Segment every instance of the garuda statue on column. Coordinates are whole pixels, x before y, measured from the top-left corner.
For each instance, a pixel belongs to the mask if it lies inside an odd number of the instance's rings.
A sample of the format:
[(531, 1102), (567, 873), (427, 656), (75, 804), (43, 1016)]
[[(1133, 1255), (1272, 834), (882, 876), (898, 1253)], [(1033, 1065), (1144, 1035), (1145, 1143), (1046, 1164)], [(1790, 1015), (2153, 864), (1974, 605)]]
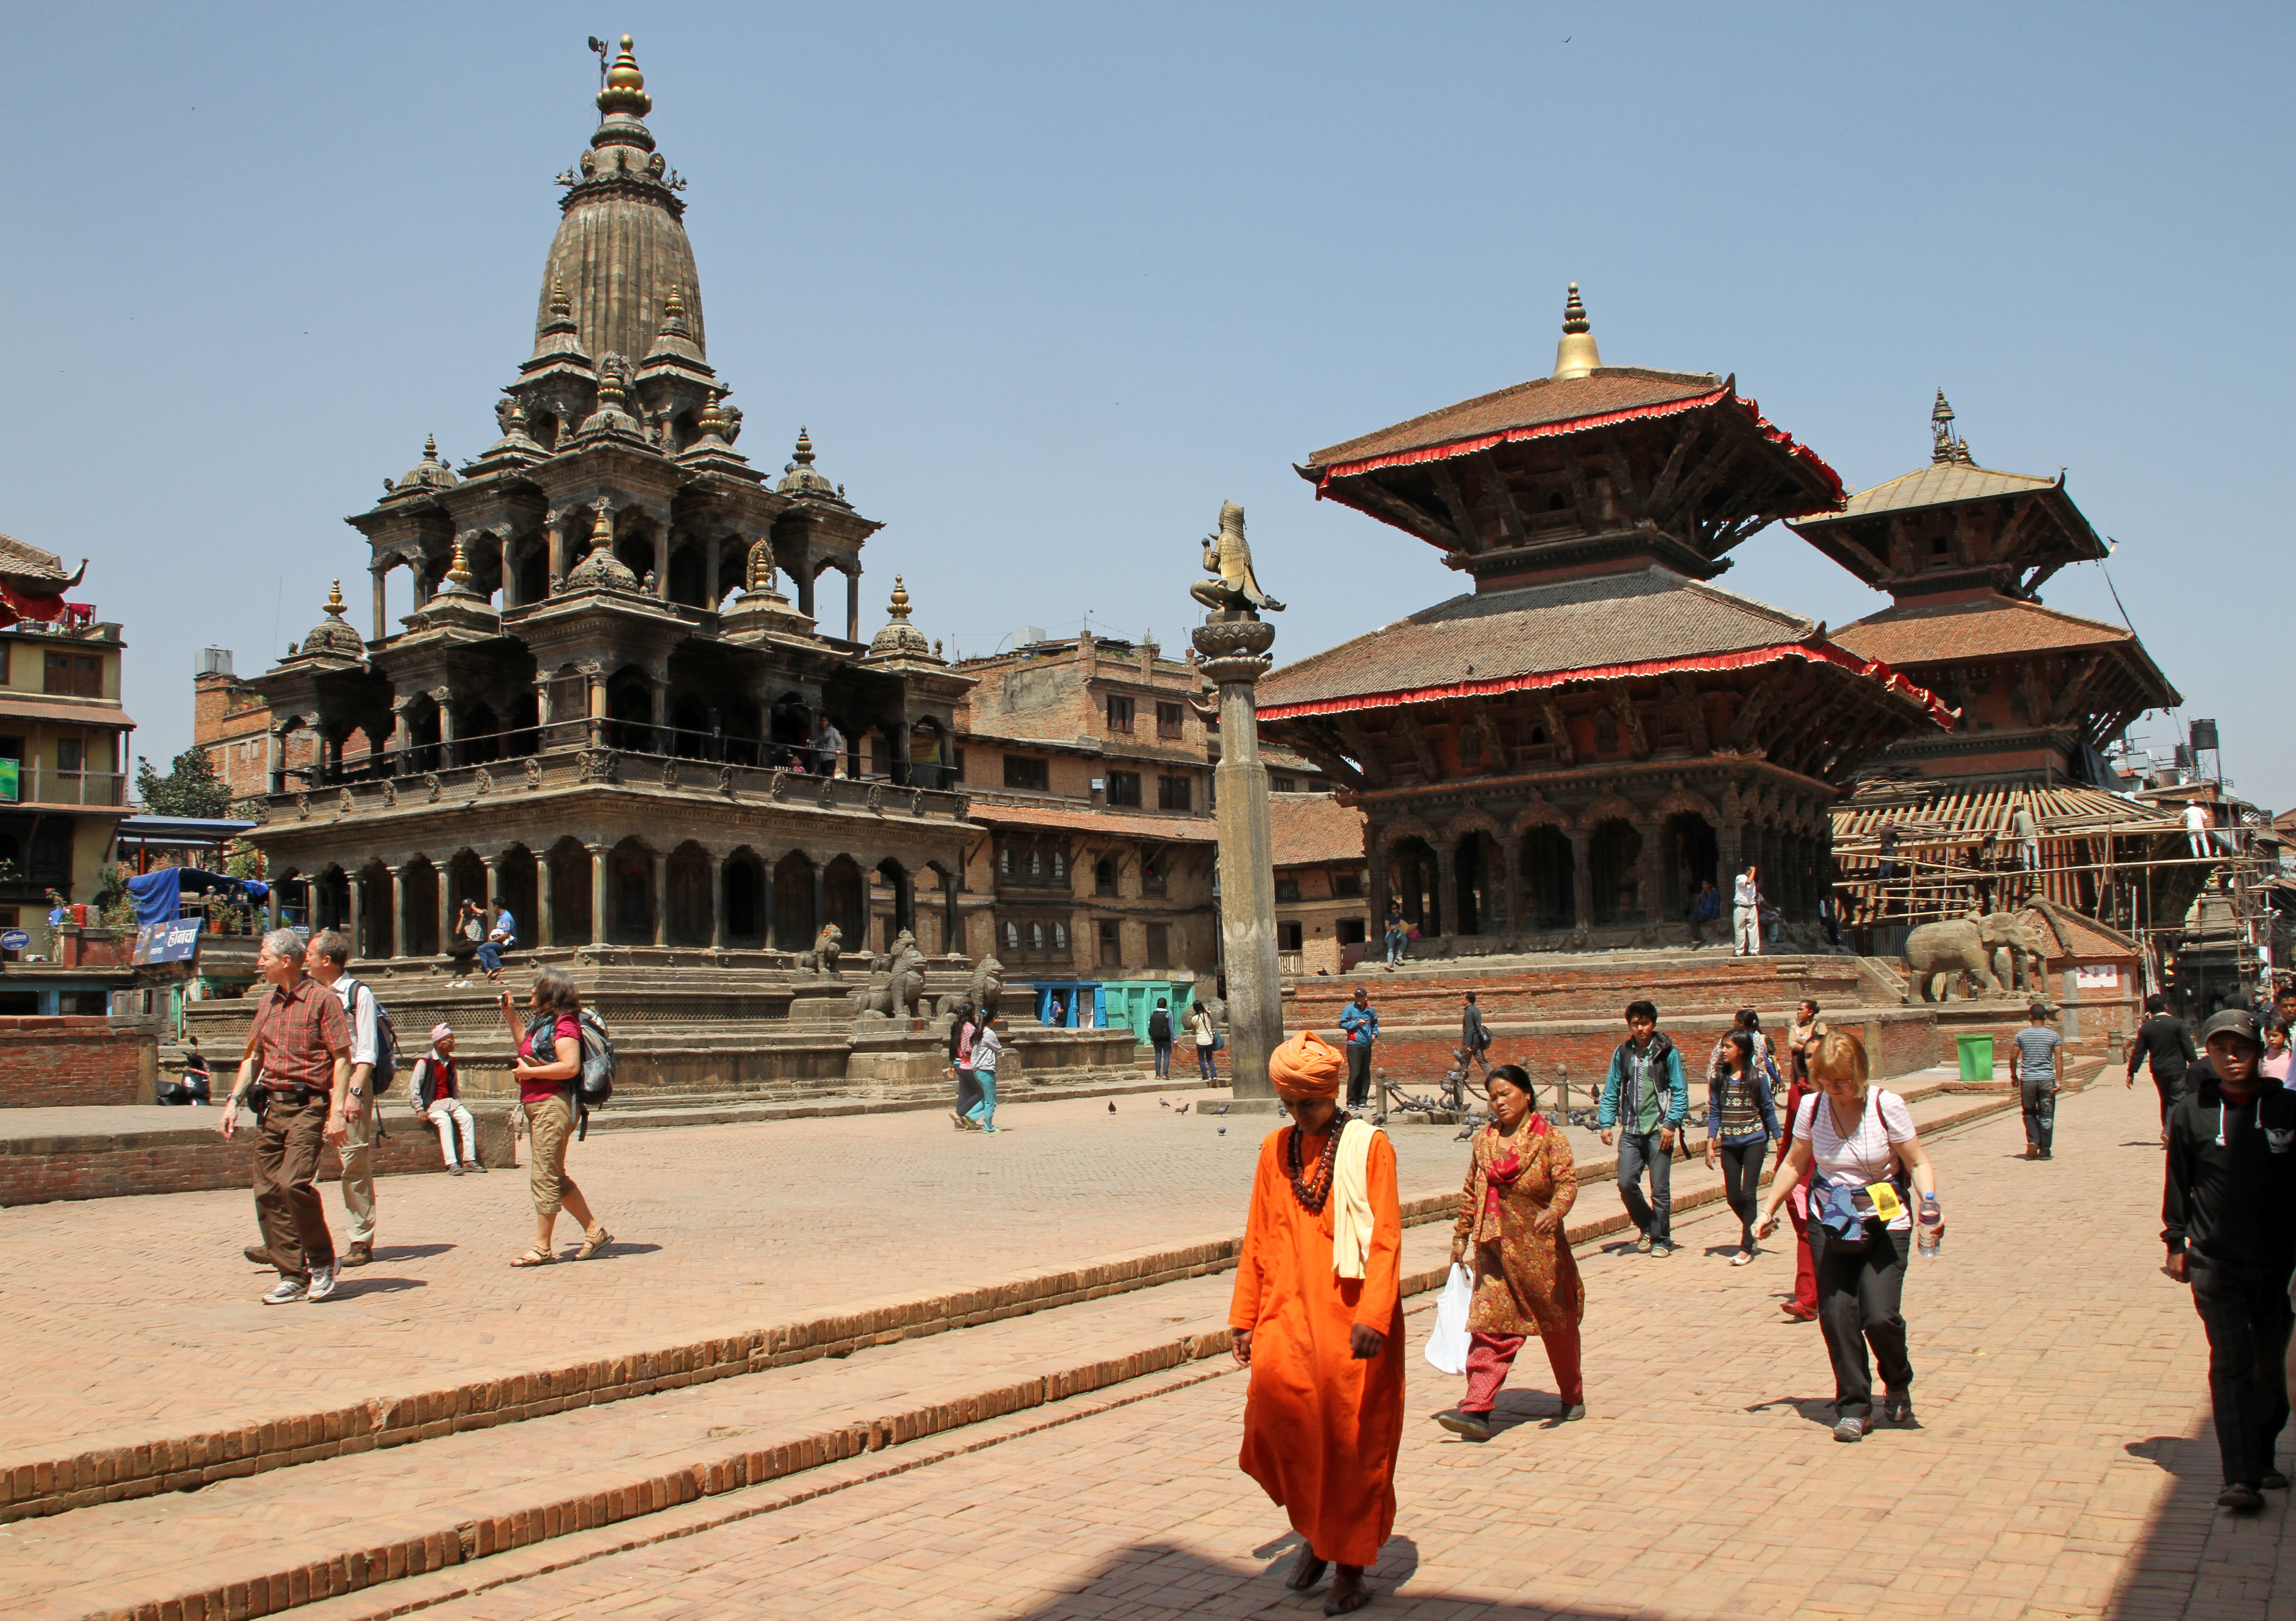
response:
[(1271, 597), (1259, 587), (1253, 572), (1250, 547), (1244, 534), (1244, 511), (1240, 506), (1229, 501), (1222, 506), (1218, 534), (1206, 538), (1202, 544), (1201, 566), (1218, 578), (1198, 580), (1190, 587), (1193, 597), (1210, 609), (1256, 618), (1258, 609), (1282, 612), (1285, 605)]

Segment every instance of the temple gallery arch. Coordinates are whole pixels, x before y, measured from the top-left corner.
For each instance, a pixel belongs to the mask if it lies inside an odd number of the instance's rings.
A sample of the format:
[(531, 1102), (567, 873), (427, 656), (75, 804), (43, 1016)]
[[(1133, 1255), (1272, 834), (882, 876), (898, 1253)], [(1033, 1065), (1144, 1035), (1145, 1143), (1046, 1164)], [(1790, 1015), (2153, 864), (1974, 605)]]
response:
[(1496, 846), (1487, 833), (1473, 830), (1461, 837), (1455, 850), (1453, 860), (1455, 934), (1473, 934), (1488, 932), (1496, 926), (1498, 908), (1494, 905), (1501, 864)]
[(915, 934), (914, 884), (911, 875), (895, 860), (887, 858), (878, 863), (873, 872), (888, 890), (890, 904), (881, 950), (890, 952), (894, 940), (904, 930)]
[(399, 912), (404, 937), (399, 943), (400, 951), (406, 956), (433, 956), (440, 952), (439, 926), (439, 875), (428, 858), (418, 856), (400, 869)]
[(1594, 921), (1599, 925), (1641, 922), (1644, 918), (1641, 865), (1643, 842), (1641, 833), (1630, 823), (1620, 819), (1604, 820), (1594, 829), (1590, 842), (1589, 864), (1593, 883)]
[(867, 893), (860, 867), (849, 856), (840, 854), (832, 859), (824, 870), (822, 882), (824, 922), (839, 926), (847, 950), (865, 950), (867, 941)]
[(1561, 829), (1549, 824), (1529, 827), (1524, 835), (1521, 860), (1526, 926), (1543, 930), (1568, 928), (1575, 924), (1574, 860), (1570, 840)]
[(713, 930), (710, 860), (707, 852), (697, 843), (690, 841), (681, 843), (668, 857), (666, 867), (664, 905), (667, 909), (665, 942), (676, 946), (709, 946)]
[(1678, 901), (1685, 912), (1702, 883), (1713, 882), (1720, 885), (1718, 839), (1714, 829), (1702, 815), (1685, 811), (1669, 817), (1664, 826), (1664, 860), (1669, 888), (1661, 901)]
[(772, 901), (773, 947), (785, 951), (800, 951), (811, 949), (817, 929), (816, 904), (816, 867), (802, 852), (791, 851), (775, 867)]
[(651, 943), (653, 938), (653, 877), (652, 856), (642, 843), (634, 836), (622, 840), (608, 855), (609, 939), (615, 943)]
[(397, 900), (390, 873), (379, 858), (370, 860), (358, 875), (361, 892), (358, 916), (364, 938), (355, 942), (361, 958), (387, 958), (395, 954)]
[(516, 924), (519, 942), (530, 945), (538, 940), (537, 894), (537, 863), (533, 852), (522, 844), (513, 844), (500, 856), (497, 865), (497, 890), (502, 904), (512, 913)]
[(758, 948), (767, 943), (766, 876), (764, 863), (754, 851), (746, 846), (737, 849), (725, 861), (722, 874), (725, 944), (739, 948)]
[(1423, 838), (1410, 837), (1397, 842), (1389, 851), (1390, 893), (1399, 901), (1406, 921), (1416, 925), (1423, 938), (1431, 938), (1442, 933), (1439, 867), (1432, 849)]
[(598, 937), (594, 929), (592, 857), (583, 844), (570, 835), (553, 844), (548, 856), (548, 876), (551, 904), (547, 937), (541, 943), (555, 946), (586, 942)]

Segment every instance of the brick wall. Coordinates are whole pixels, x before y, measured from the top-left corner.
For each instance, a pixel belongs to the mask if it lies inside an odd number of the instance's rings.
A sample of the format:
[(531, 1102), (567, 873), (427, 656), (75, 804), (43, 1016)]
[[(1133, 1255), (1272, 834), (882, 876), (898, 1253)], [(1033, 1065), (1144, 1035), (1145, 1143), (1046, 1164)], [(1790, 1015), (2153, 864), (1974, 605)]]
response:
[(0, 1016), (0, 1108), (13, 1107), (131, 1105), (153, 1102), (157, 1075), (156, 1037), (151, 1030), (113, 1026), (106, 1018), (95, 1016)]
[[(250, 1187), (257, 1130), (249, 1123), (228, 1142), (214, 1128), (219, 1109), (184, 1112), (195, 1123), (182, 1128), (43, 1138), (0, 1138), (0, 1207), (57, 1201)], [(373, 1149), (377, 1175), (398, 1175), (445, 1170), (437, 1134), (407, 1114), (388, 1116), (389, 1134)], [(475, 1111), (481, 1161), (491, 1167), (512, 1168), (517, 1163), (506, 1111)], [(321, 1156), (320, 1181), (340, 1181), (340, 1157), (329, 1149)]]

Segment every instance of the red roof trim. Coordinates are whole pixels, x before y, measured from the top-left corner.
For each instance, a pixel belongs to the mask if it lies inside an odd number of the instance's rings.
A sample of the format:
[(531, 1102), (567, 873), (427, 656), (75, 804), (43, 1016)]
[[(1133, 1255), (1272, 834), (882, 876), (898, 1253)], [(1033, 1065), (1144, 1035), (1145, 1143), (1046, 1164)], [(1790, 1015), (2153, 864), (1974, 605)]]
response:
[(1505, 430), (1443, 444), (1332, 464), (1324, 469), (1317, 481), (1318, 500), (1332, 479), (1350, 477), (1387, 467), (1410, 465), (1475, 454), (1502, 444), (1586, 432), (1631, 420), (1655, 420), (1712, 406), (1728, 399), (1746, 412), (1761, 435), (1817, 473), (1834, 494), (1831, 503), (1786, 514), (1796, 517), (1838, 510), (1846, 500), (1846, 486), (1838, 473), (1813, 451), (1761, 416), (1756, 400), (1734, 396), (1726, 385), (1702, 395), (1651, 406), (1630, 407), (1562, 421)]
[(1738, 670), (1797, 658), (1814, 663), (1830, 663), (1882, 683), (1887, 688), (1915, 700), (1945, 731), (1955, 729), (1955, 714), (1934, 695), (1882, 662), (1865, 660), (1834, 646), (1790, 643), (1707, 655), (1587, 667), (1288, 704), (1266, 705), (1258, 711), (1258, 720), (1267, 721), (1387, 707), (1400, 704), (1430, 702), (1547, 688), (1579, 682), (1652, 677), (1680, 671)]

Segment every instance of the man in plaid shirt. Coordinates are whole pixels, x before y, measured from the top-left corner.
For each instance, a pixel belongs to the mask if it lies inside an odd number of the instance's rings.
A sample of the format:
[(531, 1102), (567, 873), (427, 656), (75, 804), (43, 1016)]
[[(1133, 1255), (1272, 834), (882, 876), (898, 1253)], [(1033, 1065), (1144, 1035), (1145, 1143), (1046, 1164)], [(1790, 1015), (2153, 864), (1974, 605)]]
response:
[(340, 1147), (347, 1136), (346, 1109), (359, 1111), (365, 1101), (348, 1098), (350, 1025), (335, 994), (304, 974), (305, 942), (291, 930), (274, 930), (262, 940), (256, 966), (271, 988), (258, 1002), (238, 1079), (225, 1107), (219, 1129), (226, 1139), (235, 1132), (238, 1107), (255, 1083), (269, 1092), (255, 1156), (253, 1182), (258, 1222), (280, 1282), (262, 1299), (274, 1304), (325, 1298), (333, 1292), (340, 1268), (315, 1180), (324, 1143)]

